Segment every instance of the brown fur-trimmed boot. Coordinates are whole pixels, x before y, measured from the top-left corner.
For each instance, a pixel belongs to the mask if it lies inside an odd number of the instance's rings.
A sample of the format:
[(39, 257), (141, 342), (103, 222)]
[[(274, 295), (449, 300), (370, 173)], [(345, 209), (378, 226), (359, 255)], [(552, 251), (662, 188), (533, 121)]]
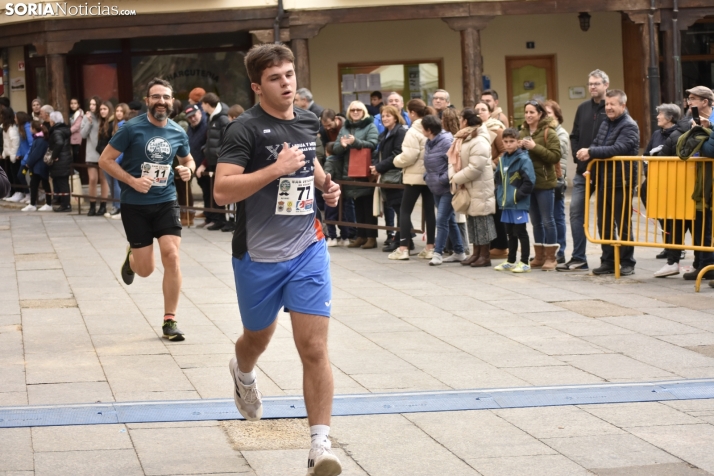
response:
[(545, 245), (537, 243), (534, 244), (535, 256), (533, 260), (531, 261), (530, 265), (532, 269), (538, 269), (542, 267), (545, 262)]
[(557, 264), (557, 260), (556, 255), (559, 248), (559, 244), (553, 244), (549, 245), (544, 245), (545, 260), (543, 264), (541, 269), (544, 271), (555, 271)]

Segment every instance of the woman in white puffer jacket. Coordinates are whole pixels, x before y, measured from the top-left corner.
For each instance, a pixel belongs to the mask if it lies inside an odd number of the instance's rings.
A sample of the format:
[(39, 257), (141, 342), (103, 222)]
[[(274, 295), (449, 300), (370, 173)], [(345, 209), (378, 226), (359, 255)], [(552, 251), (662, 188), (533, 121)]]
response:
[[(19, 173), (21, 157), (19, 160), (17, 154), (20, 144), (20, 137), (18, 128), (15, 121), (15, 114), (11, 107), (5, 107), (0, 114), (0, 122), (2, 123), (3, 145), (2, 155), (3, 161), (3, 167), (6, 171), (11, 184), (18, 184), (17, 174)], [(8, 201), (18, 202), (24, 198), (24, 193), (20, 191), (16, 191), (13, 195), (8, 198)]]

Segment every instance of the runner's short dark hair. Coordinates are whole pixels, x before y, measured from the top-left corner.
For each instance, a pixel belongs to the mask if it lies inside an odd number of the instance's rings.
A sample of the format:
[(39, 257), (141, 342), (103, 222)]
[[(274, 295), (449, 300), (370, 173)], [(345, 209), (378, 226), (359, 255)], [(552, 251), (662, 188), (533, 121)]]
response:
[[(151, 80), (148, 84), (147, 89), (147, 98), (150, 94), (150, 92), (151, 88), (157, 85), (163, 86), (171, 90), (173, 95), (173, 88), (170, 82), (167, 81), (163, 79), (156, 77), (155, 78)], [(97, 109), (100, 105), (99, 102), (98, 104), (97, 102)]]
[(280, 43), (263, 44), (256, 45), (251, 48), (246, 56), (244, 61), (249, 78), (252, 83), (261, 84), (262, 73), (266, 69), (273, 66), (278, 66), (285, 62), (289, 62), (294, 64), (294, 56), (291, 49)]

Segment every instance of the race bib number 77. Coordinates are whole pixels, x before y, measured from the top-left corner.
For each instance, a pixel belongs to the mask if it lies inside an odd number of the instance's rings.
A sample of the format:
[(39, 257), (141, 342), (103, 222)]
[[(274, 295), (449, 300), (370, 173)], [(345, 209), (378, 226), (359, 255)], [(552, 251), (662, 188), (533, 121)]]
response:
[(279, 181), (278, 192), (276, 204), (276, 215), (305, 215), (314, 213), (314, 177), (291, 178), (281, 178)]

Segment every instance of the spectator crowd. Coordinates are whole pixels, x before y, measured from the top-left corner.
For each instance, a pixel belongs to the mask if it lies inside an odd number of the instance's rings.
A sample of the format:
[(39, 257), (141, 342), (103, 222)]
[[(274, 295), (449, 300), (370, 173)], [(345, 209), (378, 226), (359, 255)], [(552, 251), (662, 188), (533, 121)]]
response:
[[(587, 171), (589, 161), (617, 156), (681, 156), (689, 150), (704, 157), (714, 157), (714, 136), (712, 132), (714, 93), (705, 85), (688, 89), (685, 110), (674, 104), (661, 104), (657, 109), (658, 127), (640, 154), (640, 130), (627, 111), (627, 93), (610, 87), (608, 74), (597, 69), (588, 76), (589, 99), (579, 105), (570, 133), (566, 130), (560, 104), (548, 98), (533, 98), (523, 105), (524, 124), (512, 125), (499, 105), (499, 94), (486, 89), (474, 106), (458, 110), (451, 104), (449, 92), (438, 88), (427, 103), (418, 97), (405, 103), (401, 94), (372, 92), (369, 105), (354, 100), (343, 113), (319, 107), (308, 88), (296, 91), (294, 105), (315, 114), (321, 122), (316, 140), (317, 158), (333, 179), (353, 182), (343, 187), (342, 210), (325, 205), (318, 191), (317, 206), (324, 219), (336, 223), (324, 226), (328, 247), (376, 249), (379, 216), (391, 230), (381, 246), (389, 260), (409, 260), (415, 249), (412, 214), (420, 198), (427, 244), (415, 255), (435, 267), (450, 262), (472, 267), (492, 267), (492, 259), (506, 259), (495, 270), (522, 273), (536, 269), (566, 272), (589, 271), (584, 225), (587, 181), (598, 184), (598, 226), (601, 236), (630, 237), (632, 198), (627, 191), (637, 185), (646, 206), (646, 184), (629, 184), (638, 175), (619, 162), (598, 167), (597, 182)], [(71, 98), (68, 117), (35, 98), (31, 112), (14, 112), (6, 98), (0, 98), (0, 121), (2, 125), (2, 167), (13, 187), (4, 200), (27, 203), (22, 211), (71, 212), (69, 183), (77, 167), (87, 169), (89, 215), (121, 219), (120, 198), (123, 185), (98, 169), (98, 158), (117, 129), (144, 109), (140, 101), (114, 104), (95, 95), (83, 111), (77, 98)], [(203, 212), (182, 214), (182, 225), (193, 225), (195, 217), (204, 219), (195, 226), (230, 232), (237, 228), (231, 210), (213, 201), (213, 181), (226, 125), (244, 112), (240, 105), (227, 106), (216, 94), (196, 87), (189, 93), (187, 104), (175, 99), (168, 115), (187, 131), (191, 153), (197, 164), (195, 176), (203, 195)], [(704, 194), (693, 221), (662, 223), (665, 244), (681, 244), (688, 230), (695, 245), (711, 246), (711, 197)], [(595, 276), (615, 273), (615, 252), (619, 252), (620, 275), (635, 273), (634, 247), (602, 245), (600, 264), (591, 271)], [(656, 256), (666, 261), (656, 277), (679, 275), (683, 252), (667, 248)], [(565, 197), (567, 173), (573, 174), (569, 216), (573, 247), (567, 259)], [(714, 263), (714, 253), (695, 252), (693, 268), (682, 277), (695, 280), (700, 269)], [(190, 184), (177, 183), (179, 205), (194, 207)], [(692, 142), (693, 146), (683, 152), (677, 144)], [(531, 223), (533, 243), (526, 227)], [(711, 196), (711, 175), (706, 189)], [(613, 202), (604, 207), (603, 196)]]

